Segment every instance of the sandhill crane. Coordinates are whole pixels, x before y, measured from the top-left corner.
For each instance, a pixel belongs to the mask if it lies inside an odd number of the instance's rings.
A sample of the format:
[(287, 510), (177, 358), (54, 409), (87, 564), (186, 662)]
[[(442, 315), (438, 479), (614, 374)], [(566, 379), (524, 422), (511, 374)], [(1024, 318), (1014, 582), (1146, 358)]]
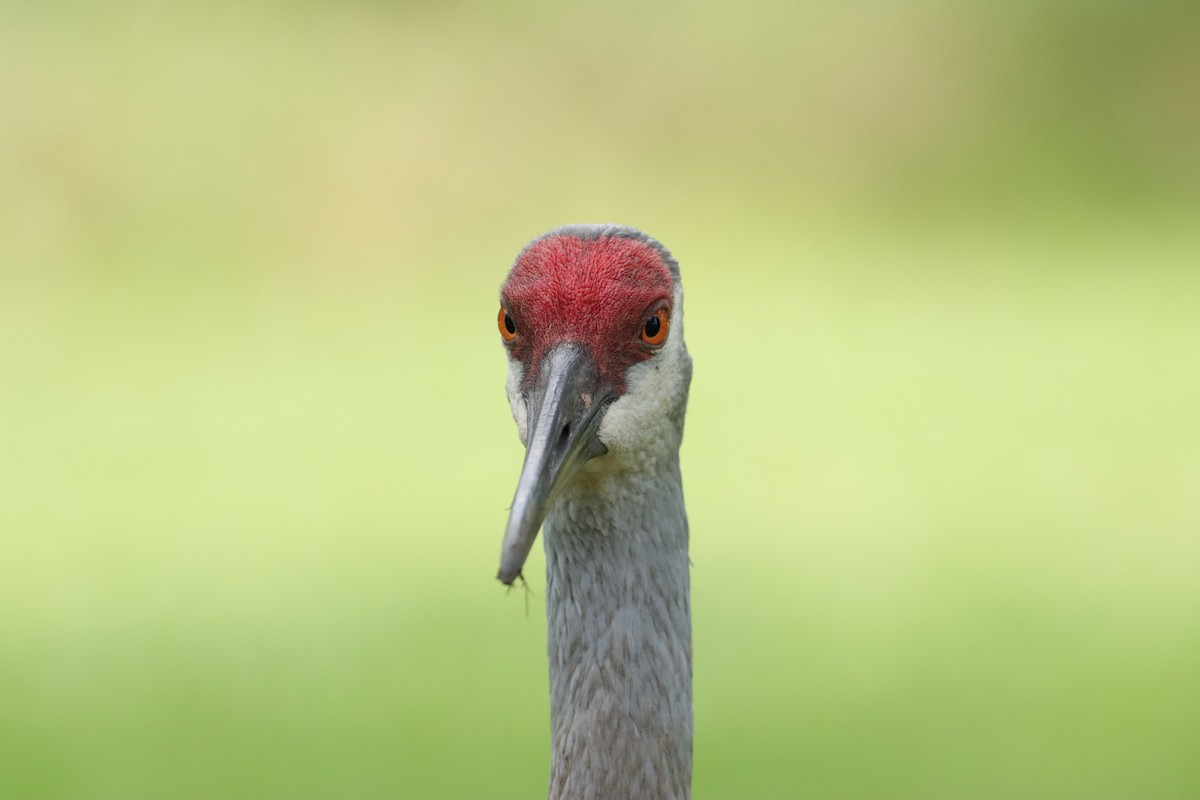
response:
[(681, 800), (690, 796), (693, 728), (688, 532), (678, 457), (692, 367), (683, 337), (681, 284), (677, 262), (659, 242), (634, 228), (608, 225), (573, 225), (555, 229), (531, 242), (518, 256), (502, 289), (498, 325), (508, 356), (507, 392), (525, 455), (504, 538), (498, 579), (509, 586), (516, 580), (544, 520), (552, 749), (549, 800)]

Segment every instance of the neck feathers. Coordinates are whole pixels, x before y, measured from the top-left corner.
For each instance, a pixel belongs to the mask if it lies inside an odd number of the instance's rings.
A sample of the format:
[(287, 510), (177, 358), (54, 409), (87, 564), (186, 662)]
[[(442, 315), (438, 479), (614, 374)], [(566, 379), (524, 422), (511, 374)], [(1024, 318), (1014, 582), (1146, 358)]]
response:
[(552, 744), (550, 800), (608, 800), (612, 798), (675, 800), (689, 799), (692, 762), (692, 666), (689, 588), (688, 533), (677, 455), (652, 471), (605, 471), (598, 462), (562, 492), (544, 526), (547, 573), (548, 648), (550, 672)]

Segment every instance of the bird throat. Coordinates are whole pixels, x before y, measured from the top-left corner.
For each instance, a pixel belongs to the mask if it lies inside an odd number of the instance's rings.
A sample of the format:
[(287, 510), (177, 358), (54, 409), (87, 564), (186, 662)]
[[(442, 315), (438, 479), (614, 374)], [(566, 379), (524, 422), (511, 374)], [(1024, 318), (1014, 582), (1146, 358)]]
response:
[(547, 569), (547, 605), (552, 745), (549, 800), (640, 798), (647, 800), (685, 800), (690, 797), (692, 762), (692, 658), (689, 587), (688, 531), (677, 459), (652, 472), (616, 473), (592, 481), (582, 474), (581, 486), (564, 488), (543, 526)]

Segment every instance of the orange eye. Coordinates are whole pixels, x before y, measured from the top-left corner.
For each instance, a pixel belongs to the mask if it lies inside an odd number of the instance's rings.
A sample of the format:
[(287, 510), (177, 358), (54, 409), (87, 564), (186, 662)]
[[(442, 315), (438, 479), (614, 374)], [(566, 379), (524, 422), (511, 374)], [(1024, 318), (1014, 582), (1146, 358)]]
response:
[(640, 338), (644, 342), (651, 345), (660, 345), (667, 337), (669, 326), (669, 309), (661, 308), (654, 313), (645, 323), (642, 329)]
[(511, 341), (516, 338), (517, 330), (514, 322), (511, 316), (504, 307), (501, 307), (498, 315), (498, 327), (502, 337), (506, 341)]

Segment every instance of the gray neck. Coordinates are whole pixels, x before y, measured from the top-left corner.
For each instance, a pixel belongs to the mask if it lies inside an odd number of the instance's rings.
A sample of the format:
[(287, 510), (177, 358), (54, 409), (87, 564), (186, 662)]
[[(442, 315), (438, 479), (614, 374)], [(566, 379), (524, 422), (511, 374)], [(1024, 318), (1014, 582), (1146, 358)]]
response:
[(685, 800), (690, 797), (692, 762), (692, 663), (689, 588), (688, 532), (677, 455), (651, 472), (604, 471), (600, 459), (587, 467), (556, 501), (544, 527), (547, 574), (547, 604), (552, 744), (549, 800)]

